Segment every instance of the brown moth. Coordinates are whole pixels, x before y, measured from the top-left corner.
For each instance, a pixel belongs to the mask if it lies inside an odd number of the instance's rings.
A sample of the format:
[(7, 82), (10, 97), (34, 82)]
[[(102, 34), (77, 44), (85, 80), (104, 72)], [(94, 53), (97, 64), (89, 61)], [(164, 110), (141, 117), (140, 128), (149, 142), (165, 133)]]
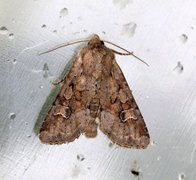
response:
[(68, 74), (64, 79), (63, 85), (52, 107), (47, 115), (40, 131), (39, 137), (42, 143), (51, 144), (60, 144), (72, 142), (82, 134), (89, 138), (94, 138), (97, 134), (97, 130), (98, 126), (103, 133), (107, 135), (112, 142), (123, 147), (132, 148), (146, 148), (150, 141), (149, 133), (141, 113), (135, 101), (131, 91), (120, 68), (116, 62), (113, 50), (107, 48), (97, 35), (94, 35), (89, 41), (87, 46), (82, 49), (74, 61), (71, 69)]

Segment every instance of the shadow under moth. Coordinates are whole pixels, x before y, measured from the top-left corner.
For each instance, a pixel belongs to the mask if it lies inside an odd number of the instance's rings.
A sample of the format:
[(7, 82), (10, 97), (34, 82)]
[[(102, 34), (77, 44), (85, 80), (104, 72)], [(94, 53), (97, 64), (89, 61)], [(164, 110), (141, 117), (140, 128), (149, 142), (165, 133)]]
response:
[[(89, 138), (94, 138), (97, 134), (97, 128), (99, 127), (102, 132), (114, 143), (126, 148), (146, 148), (150, 141), (150, 137), (142, 115), (135, 101), (131, 91), (120, 68), (115, 59), (114, 53), (119, 53), (106, 47), (103, 42), (98, 35), (94, 35), (88, 42), (88, 45), (81, 50), (75, 60), (69, 72), (64, 79), (61, 89), (45, 119), (40, 130), (39, 137), (42, 143), (51, 144), (60, 144), (72, 142), (82, 134)], [(136, 57), (132, 52), (128, 54)]]

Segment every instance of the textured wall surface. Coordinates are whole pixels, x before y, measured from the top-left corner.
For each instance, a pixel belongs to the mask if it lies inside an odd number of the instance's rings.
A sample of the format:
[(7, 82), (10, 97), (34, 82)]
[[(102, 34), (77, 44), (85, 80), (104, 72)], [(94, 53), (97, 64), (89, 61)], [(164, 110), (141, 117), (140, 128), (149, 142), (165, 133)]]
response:
[[(194, 180), (196, 176), (196, 50), (196, 1), (192, 0), (183, 1), (179, 0), (152, 0), (148, 1), (124, 0), (99, 0), (95, 1), (81, 0), (72, 0), (68, 1), (58, 0), (47, 1), (43, 0), (0, 0), (0, 7), (0, 180), (32, 180), (43, 179), (70, 180), (74, 179), (99, 180), (126, 180), (130, 179), (155, 180), (181, 180), (185, 179)], [(65, 47), (47, 54), (39, 56), (38, 52), (42, 52), (62, 43), (83, 38), (87, 38), (94, 33), (98, 34), (101, 38), (111, 41), (131, 51), (147, 62), (150, 66), (146, 66), (132, 57), (124, 56), (115, 56), (125, 76), (143, 115), (151, 137), (151, 143), (146, 150), (125, 149), (111, 144), (108, 138), (100, 132), (96, 138), (88, 139), (83, 136), (71, 143), (58, 146), (52, 146), (41, 144), (36, 134), (36, 130), (42, 108), (54, 87), (51, 82), (56, 80), (64, 70), (69, 61), (83, 44)]]

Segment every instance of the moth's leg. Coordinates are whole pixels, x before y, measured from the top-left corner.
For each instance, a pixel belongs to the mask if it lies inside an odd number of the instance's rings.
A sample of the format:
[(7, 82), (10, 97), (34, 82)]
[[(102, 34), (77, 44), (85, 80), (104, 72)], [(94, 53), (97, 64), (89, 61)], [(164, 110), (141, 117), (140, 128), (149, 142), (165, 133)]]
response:
[(64, 79), (58, 79), (52, 82), (51, 80), (51, 83), (55, 86), (63, 83)]

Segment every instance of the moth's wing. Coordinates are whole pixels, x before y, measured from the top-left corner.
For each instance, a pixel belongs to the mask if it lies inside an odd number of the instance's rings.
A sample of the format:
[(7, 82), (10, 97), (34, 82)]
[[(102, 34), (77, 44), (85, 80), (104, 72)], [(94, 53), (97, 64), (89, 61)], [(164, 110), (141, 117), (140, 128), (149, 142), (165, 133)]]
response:
[(80, 56), (74, 61), (72, 68), (64, 80), (64, 83), (59, 94), (58, 95), (53, 105), (45, 119), (40, 130), (39, 137), (42, 142), (48, 144), (58, 144), (67, 143), (73, 141), (80, 136), (81, 133), (85, 133), (86, 137), (95, 137), (97, 133), (97, 125), (94, 120), (90, 115), (90, 111), (87, 105), (89, 102), (91, 97), (88, 92), (91, 87), (88, 87), (87, 84), (90, 84), (90, 78), (84, 76), (82, 72), (82, 60)]
[(137, 105), (129, 87), (121, 70), (114, 59), (111, 74), (107, 77), (105, 77), (101, 84), (101, 89), (100, 93), (101, 99), (100, 124), (100, 128), (102, 132), (103, 132), (110, 138), (112, 142), (124, 147), (133, 148), (146, 148), (150, 141), (150, 139), (147, 128), (141, 113)]

